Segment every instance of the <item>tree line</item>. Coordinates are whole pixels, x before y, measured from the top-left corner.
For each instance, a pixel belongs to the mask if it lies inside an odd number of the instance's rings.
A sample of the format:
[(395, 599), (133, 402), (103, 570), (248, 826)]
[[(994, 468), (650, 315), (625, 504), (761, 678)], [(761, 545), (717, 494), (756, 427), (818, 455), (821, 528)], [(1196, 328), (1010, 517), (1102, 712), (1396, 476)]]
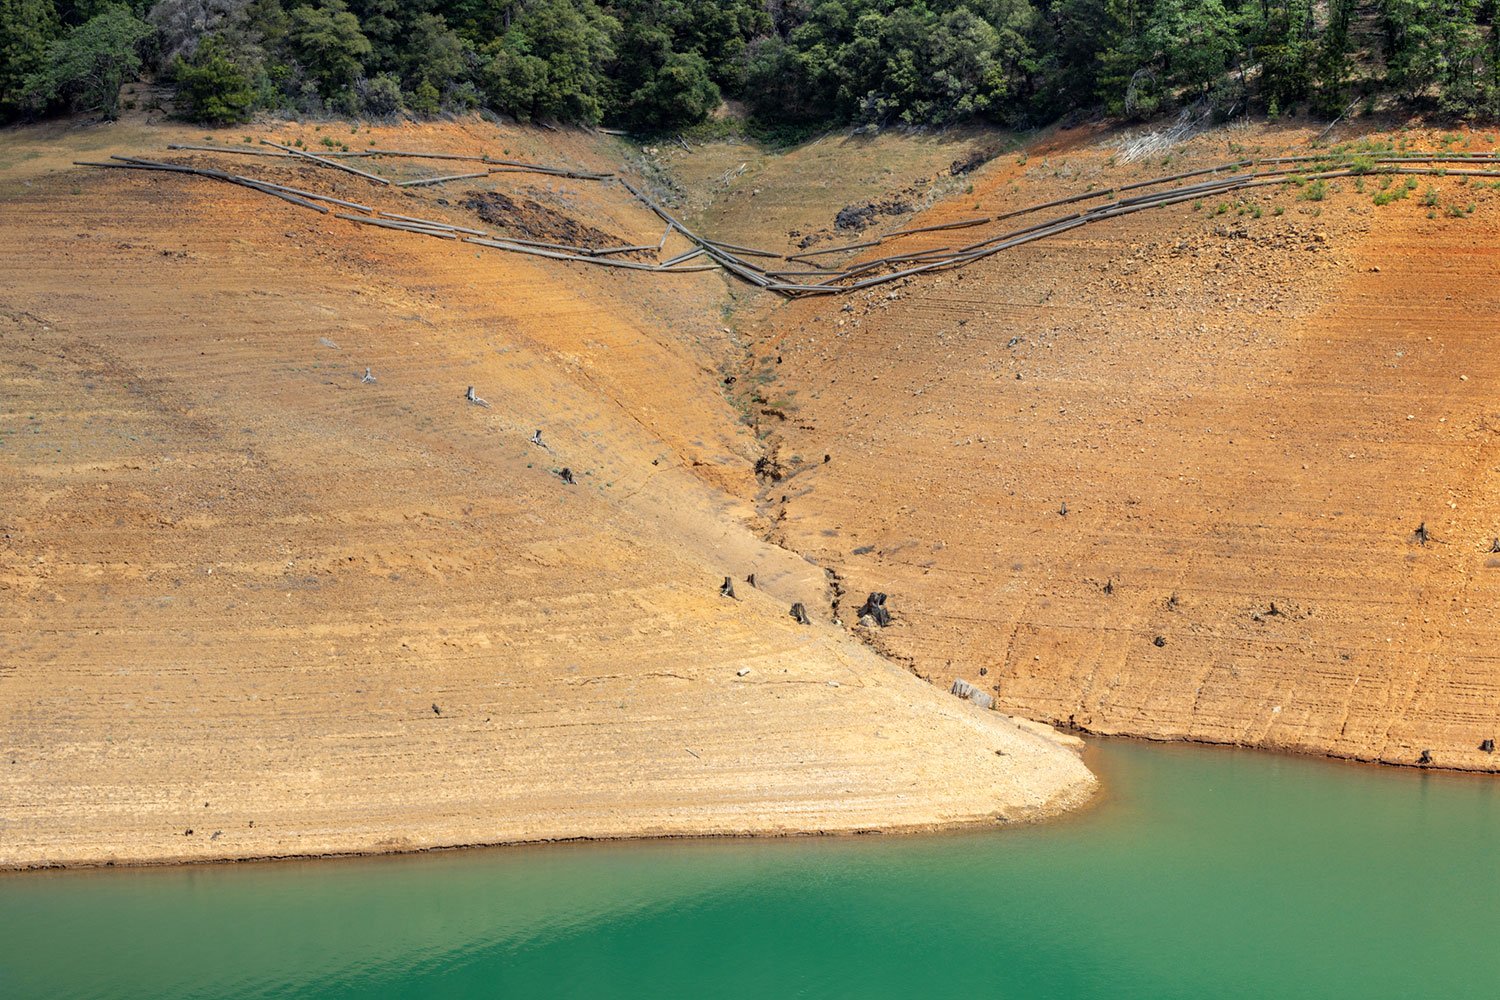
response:
[(488, 108), (526, 120), (614, 124), (641, 131), (679, 129), (705, 120), (725, 97), (742, 100), (754, 117), (768, 124), (858, 122), (940, 125), (977, 118), (1008, 124), (1050, 120), (1084, 108), (1140, 118), (1193, 102), (1225, 115), (1256, 109), (1274, 115), (1306, 107), (1330, 115), (1359, 99), (1385, 94), (1461, 117), (1500, 114), (1500, 0), (762, 0), (0, 0), (0, 122), (74, 110), (114, 115), (120, 84), (146, 72), (175, 84), (182, 114), (217, 125), (245, 120), (256, 110), (371, 116)]

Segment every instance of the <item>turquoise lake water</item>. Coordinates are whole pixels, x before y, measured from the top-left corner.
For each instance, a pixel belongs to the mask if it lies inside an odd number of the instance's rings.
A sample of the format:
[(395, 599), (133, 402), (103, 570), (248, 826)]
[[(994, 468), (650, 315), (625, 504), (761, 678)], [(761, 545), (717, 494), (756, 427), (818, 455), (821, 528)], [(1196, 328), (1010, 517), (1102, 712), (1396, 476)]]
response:
[(26, 873), (0, 877), (0, 998), (143, 997), (812, 997), (1185, 998), (1500, 998), (1500, 778), (1398, 771), (1221, 749), (1104, 743), (1089, 754), (1109, 789), (1100, 804), (1076, 818), (1037, 827), (935, 836), (577, 845), (439, 853), (422, 856), (167, 869)]

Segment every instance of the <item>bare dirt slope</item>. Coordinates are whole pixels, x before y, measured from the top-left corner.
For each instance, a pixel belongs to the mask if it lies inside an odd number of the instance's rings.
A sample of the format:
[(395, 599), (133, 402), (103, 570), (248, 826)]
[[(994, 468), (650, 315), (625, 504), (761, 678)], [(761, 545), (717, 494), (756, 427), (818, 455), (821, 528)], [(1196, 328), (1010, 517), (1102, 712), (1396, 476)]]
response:
[[(755, 440), (722, 395), (720, 367), (736, 350), (719, 317), (726, 287), (720, 275), (643, 276), (489, 253), (417, 235), (362, 229), (237, 188), (175, 176), (38, 168), (5, 193), (0, 256), (0, 865), (165, 861), (380, 850), (577, 837), (842, 831), (1044, 816), (1088, 798), (1093, 781), (1064, 737), (978, 709), (917, 681), (826, 622), (799, 627), (786, 614), (793, 599), (816, 608), (827, 587), (823, 571), (764, 541), (753, 507)], [(488, 151), (595, 168), (612, 166), (613, 147), (594, 137), (469, 126), (358, 134), (340, 141)], [(660, 224), (619, 194), (518, 174), (490, 185), (616, 235), (655, 242)], [(391, 205), (458, 212), (453, 189), (414, 201), (317, 167), (268, 162), (233, 167)], [(754, 573), (762, 589), (739, 583), (739, 601), (719, 597), (720, 579)], [(471, 384), (489, 408), (464, 402)]]
[[(782, 541), (836, 571), (853, 597), (886, 590), (898, 622), (869, 639), (941, 685), (958, 676), (990, 687), (1006, 710), (1099, 732), (1246, 744), (1411, 764), (1494, 770), (1497, 758), (1479, 747), (1500, 734), (1500, 555), (1489, 551), (1500, 529), (1500, 365), (1490, 342), (1499, 308), (1500, 199), (1487, 183), (1426, 179), (1404, 199), (1377, 208), (1372, 197), (1388, 179), (1372, 177), (1335, 182), (1322, 197), (1295, 186), (1131, 216), (1018, 248), (970, 267), (843, 299), (804, 300), (779, 311), (759, 328), (759, 363), (786, 415), (771, 438), (784, 478), (764, 483), (764, 500)], [(948, 199), (914, 222), (942, 222), (1258, 153), (1306, 150), (1311, 130), (1219, 130), (1150, 160), (1126, 164), (1107, 137), (1057, 135), (1027, 157), (1004, 156), (977, 173), (974, 190)], [(1493, 137), (1463, 134), (1451, 148), (1493, 149)], [(1444, 149), (1441, 135), (1412, 133), (1402, 141)], [(902, 249), (946, 243), (942, 233), (911, 239)]]

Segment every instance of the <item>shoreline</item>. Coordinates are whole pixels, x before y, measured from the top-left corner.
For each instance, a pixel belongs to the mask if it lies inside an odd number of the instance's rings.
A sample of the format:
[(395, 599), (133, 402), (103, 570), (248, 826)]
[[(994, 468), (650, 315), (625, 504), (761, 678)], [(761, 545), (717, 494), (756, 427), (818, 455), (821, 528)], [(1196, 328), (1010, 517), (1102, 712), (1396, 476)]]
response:
[(1097, 732), (1076, 725), (1070, 726), (1053, 723), (1054, 728), (1062, 733), (1088, 737), (1095, 740), (1112, 740), (1166, 745), (1181, 744), (1206, 748), (1215, 748), (1321, 760), (1360, 767), (1387, 768), (1416, 773), (1430, 773), (1450, 775), (1470, 775), (1478, 777), (1500, 775), (1500, 759), (1492, 768), (1475, 768), (1448, 766), (1440, 764), (1423, 764), (1349, 755), (1323, 750), (1214, 740), (1184, 736), (1156, 736), (1144, 734)]
[(610, 836), (580, 836), (490, 841), (420, 847), (291, 854), (271, 854), (237, 857), (191, 857), (124, 861), (108, 860), (16, 865), (0, 864), (0, 877), (31, 874), (110, 870), (137, 870), (352, 860), (385, 857), (409, 857), (450, 852), (521, 849), (573, 845), (660, 844), (675, 842), (756, 841), (777, 841), (961, 835), (991, 828), (998, 830), (1038, 826), (1043, 824), (1068, 821), (1094, 812), (1107, 796), (1101, 783), (1096, 780), (1084, 797), (1059, 804), (1050, 803), (1030, 814), (1010, 819), (995, 817), (838, 829), (701, 833), (647, 833)]
[[(823, 839), (894, 838), (975, 834), (986, 829), (1001, 830), (1082, 821), (1106, 806), (1115, 791), (1092, 761), (1099, 743), (1143, 744), (1205, 751), (1230, 750), (1262, 756), (1281, 756), (1361, 769), (1391, 768), (1412, 777), (1429, 772), (1438, 777), (1483, 778), (1500, 772), (1402, 764), (1293, 749), (1189, 739), (1098, 733), (1085, 733), (1090, 738), (1078, 752), (1096, 779), (1087, 795), (1078, 801), (1047, 805), (1028, 815), (1011, 819), (986, 818), (839, 829), (689, 833), (653, 833), (498, 840), (422, 847), (242, 856), (163, 858), (155, 860), (107, 860), (0, 866), (0, 877), (47, 873), (286, 864), (417, 856), (462, 851), (494, 851), (571, 846), (760, 840), (760, 842)], [(1065, 736), (1085, 731), (1058, 729)]]

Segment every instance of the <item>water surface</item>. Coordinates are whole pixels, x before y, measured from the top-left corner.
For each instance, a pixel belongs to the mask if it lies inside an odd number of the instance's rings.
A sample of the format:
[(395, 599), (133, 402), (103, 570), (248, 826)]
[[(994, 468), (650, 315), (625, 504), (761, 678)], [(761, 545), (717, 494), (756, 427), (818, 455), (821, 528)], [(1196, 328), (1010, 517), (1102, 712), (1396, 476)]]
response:
[(1423, 774), (1237, 751), (1108, 743), (1091, 753), (1110, 790), (1099, 806), (1075, 819), (1038, 827), (925, 837), (565, 845), (339, 861), (28, 874), (0, 877), (0, 997), (818, 997), (1179, 998), (1500, 997), (1500, 780), (1491, 777)]

